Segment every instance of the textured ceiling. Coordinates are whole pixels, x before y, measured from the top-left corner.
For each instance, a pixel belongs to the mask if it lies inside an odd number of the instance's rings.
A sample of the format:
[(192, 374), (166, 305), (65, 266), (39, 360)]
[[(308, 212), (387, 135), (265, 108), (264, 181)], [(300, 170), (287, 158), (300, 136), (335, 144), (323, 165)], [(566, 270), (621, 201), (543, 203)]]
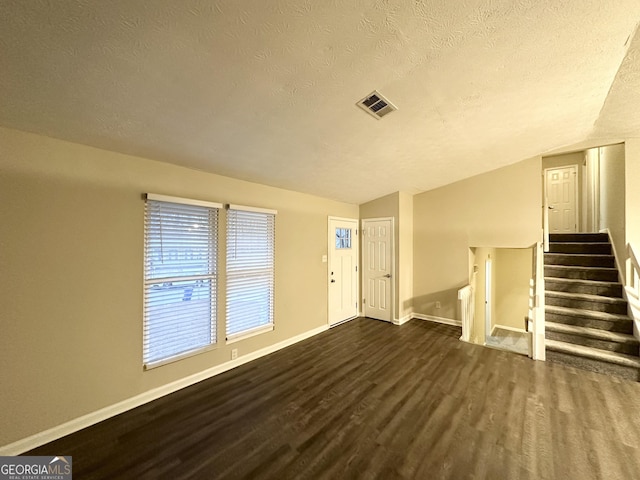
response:
[(622, 138), (635, 137), (640, 137), (640, 35), (635, 34), (632, 39), (626, 56), (618, 72), (591, 136), (598, 137), (618, 137)]
[[(3, 0), (0, 4), (0, 125), (359, 204), (398, 190), (417, 193), (589, 138), (604, 106), (596, 131), (610, 136), (640, 130), (639, 39), (629, 40), (640, 17), (640, 0), (413, 0), (308, 1), (84, 0), (48, 1)], [(399, 110), (379, 121), (357, 108), (354, 103), (376, 88), (398, 106)]]

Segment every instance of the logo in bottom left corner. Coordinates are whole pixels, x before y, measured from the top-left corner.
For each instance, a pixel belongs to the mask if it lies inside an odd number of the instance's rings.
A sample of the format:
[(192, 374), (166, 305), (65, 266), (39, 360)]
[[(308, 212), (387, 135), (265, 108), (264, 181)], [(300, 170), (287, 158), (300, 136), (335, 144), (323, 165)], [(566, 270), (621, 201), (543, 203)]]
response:
[(0, 480), (72, 480), (72, 456), (0, 456)]

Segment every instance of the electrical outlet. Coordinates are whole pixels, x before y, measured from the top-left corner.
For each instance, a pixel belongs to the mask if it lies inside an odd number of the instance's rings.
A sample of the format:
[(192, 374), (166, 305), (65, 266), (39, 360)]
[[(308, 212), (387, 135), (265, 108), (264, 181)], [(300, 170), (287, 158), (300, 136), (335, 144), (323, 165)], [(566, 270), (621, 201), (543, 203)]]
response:
[(437, 308), (435, 309), (440, 309), (441, 307), (441, 303), (440, 301), (436, 301), (435, 307)]
[(231, 358), (232, 360), (237, 359), (238, 355), (238, 349), (232, 349), (231, 354)]

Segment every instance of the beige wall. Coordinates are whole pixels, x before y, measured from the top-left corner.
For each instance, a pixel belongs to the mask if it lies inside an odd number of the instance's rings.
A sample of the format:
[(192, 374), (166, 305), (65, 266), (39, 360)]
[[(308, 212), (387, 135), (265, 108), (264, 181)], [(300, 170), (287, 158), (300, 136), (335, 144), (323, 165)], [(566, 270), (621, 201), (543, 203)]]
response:
[[(625, 246), (630, 245), (633, 249), (637, 258), (640, 259), (640, 138), (626, 139), (625, 147)], [(636, 337), (640, 339), (640, 305), (632, 301), (631, 303), (635, 321), (634, 330)], [(627, 257), (626, 252), (623, 258)]]
[(495, 313), (492, 324), (510, 327), (525, 330), (525, 318), (529, 316), (530, 282), (533, 275), (533, 249), (495, 249)]
[(637, 255), (640, 255), (640, 137), (626, 140), (625, 147), (625, 233), (626, 243), (630, 243), (633, 247)]
[(358, 207), (298, 193), (245, 182), (136, 157), (128, 156), (21, 132), (0, 128), (0, 332), (0, 446), (7, 444), (149, 390), (228, 361), (231, 349), (224, 344), (223, 317), (219, 317), (219, 348), (199, 355), (145, 372), (142, 368), (143, 192), (151, 192), (228, 203), (235, 203), (277, 209), (275, 330), (234, 344), (240, 356), (327, 324), (326, 264), (320, 260), (327, 252), (327, 216), (358, 217)]
[[(541, 239), (541, 158), (536, 157), (437, 189), (414, 196), (414, 293), (413, 308), (416, 313), (459, 319), (457, 300), (457, 290), (469, 282), (469, 247), (529, 247)], [(436, 308), (437, 301), (441, 302), (441, 309)]]
[(624, 279), (625, 259), (625, 154), (624, 144), (600, 147), (600, 229), (609, 229), (619, 259), (619, 263)]

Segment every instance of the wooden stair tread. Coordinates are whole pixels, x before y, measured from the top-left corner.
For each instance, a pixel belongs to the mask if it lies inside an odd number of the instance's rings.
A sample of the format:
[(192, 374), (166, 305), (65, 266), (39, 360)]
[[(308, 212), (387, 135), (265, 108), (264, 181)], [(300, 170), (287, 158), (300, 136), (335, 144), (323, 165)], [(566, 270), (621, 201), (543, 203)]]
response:
[(606, 296), (589, 294), (579, 293), (564, 292), (551, 290), (545, 290), (545, 295), (552, 297), (597, 302), (613, 304), (626, 304), (627, 302), (623, 298), (617, 297), (610, 297)]
[(620, 353), (612, 352), (586, 346), (547, 339), (546, 342), (546, 349), (552, 351), (578, 356), (600, 361), (628, 367), (640, 368), (640, 357), (628, 355)]
[(609, 237), (607, 233), (595, 232), (589, 233), (550, 233), (549, 238), (550, 242), (557, 243), (563, 243), (571, 241), (575, 242), (586, 241), (590, 243), (609, 243)]
[(609, 321), (624, 321), (631, 322), (632, 320), (626, 315), (609, 313), (590, 310), (571, 308), (548, 305), (544, 307), (546, 312), (564, 315)]
[(606, 341), (628, 344), (638, 344), (640, 343), (633, 335), (608, 331), (600, 329), (570, 325), (552, 322), (545, 322), (545, 329), (549, 331), (574, 335)]
[(603, 281), (596, 280), (578, 279), (573, 279), (561, 277), (549, 277), (545, 276), (545, 281), (560, 282), (566, 283), (586, 285), (601, 286), (608, 286), (615, 287), (623, 285), (619, 282)]
[(614, 255), (610, 254), (590, 253), (573, 253), (551, 252), (545, 252), (544, 255), (547, 256), (566, 256), (587, 257), (610, 258), (614, 258)]
[[(554, 268), (560, 268), (565, 269), (578, 270), (587, 272), (594, 271), (615, 271), (617, 274), (617, 269), (614, 267), (605, 267), (583, 266), (561, 265), (545, 265), (545, 269)], [(549, 278), (564, 278), (562, 277), (551, 277)]]
[[(611, 242), (605, 241), (556, 241), (550, 240), (549, 244), (552, 245), (599, 245), (608, 244)], [(544, 252), (547, 253), (549, 252)]]

